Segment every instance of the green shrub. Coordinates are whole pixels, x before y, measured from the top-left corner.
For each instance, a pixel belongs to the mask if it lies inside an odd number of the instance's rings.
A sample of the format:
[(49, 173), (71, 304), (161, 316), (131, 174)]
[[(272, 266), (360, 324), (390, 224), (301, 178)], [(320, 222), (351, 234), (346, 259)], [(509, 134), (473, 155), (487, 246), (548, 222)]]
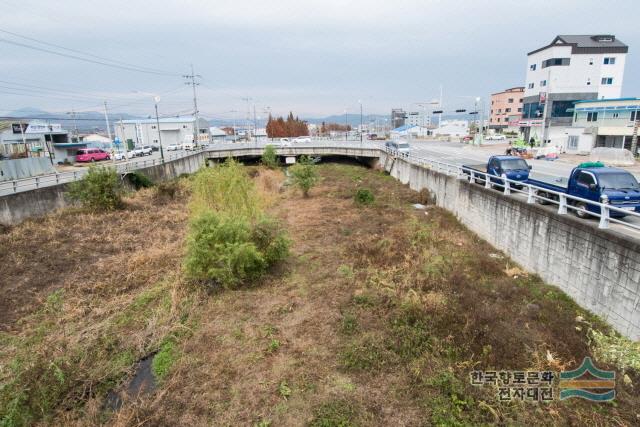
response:
[(191, 205), (192, 213), (197, 216), (201, 212), (211, 211), (224, 213), (234, 217), (255, 218), (260, 214), (261, 200), (253, 182), (242, 165), (232, 159), (228, 159), (225, 163), (215, 167), (201, 169), (195, 174), (192, 184), (192, 198)]
[(350, 427), (356, 425), (354, 421), (356, 419), (358, 411), (356, 407), (350, 402), (342, 400), (335, 400), (324, 403), (314, 411), (314, 417), (309, 425), (312, 427)]
[(319, 176), (316, 170), (316, 167), (310, 159), (306, 156), (301, 156), (298, 162), (290, 168), (293, 184), (298, 187), (303, 193), (304, 197), (308, 197), (309, 190), (319, 182)]
[(123, 190), (123, 186), (119, 176), (115, 169), (93, 166), (91, 166), (85, 176), (80, 180), (70, 184), (68, 196), (73, 200), (80, 202), (84, 207), (93, 211), (105, 211), (114, 210), (122, 206), (122, 201), (121, 197)]
[(190, 278), (201, 280), (213, 280), (228, 288), (235, 287), (244, 280), (257, 278), (265, 269), (267, 264), (264, 258), (254, 243), (250, 241), (251, 229), (247, 220), (237, 217), (224, 217), (212, 212), (206, 212), (199, 215), (191, 224), (187, 243), (186, 270)]
[(356, 191), (355, 198), (356, 203), (360, 205), (368, 205), (372, 204), (375, 200), (375, 198), (373, 194), (369, 189), (361, 188)]
[(268, 217), (264, 217), (254, 224), (251, 234), (251, 239), (263, 256), (267, 264), (271, 265), (286, 258), (289, 254), (290, 241), (280, 224), (276, 221)]
[(132, 172), (128, 174), (127, 173), (127, 177), (132, 186), (137, 190), (144, 188), (148, 188), (154, 185), (153, 181), (146, 175), (140, 172)]
[(276, 152), (275, 147), (271, 145), (266, 145), (261, 160), (263, 165), (271, 169), (276, 169), (279, 165), (278, 158)]
[(212, 280), (228, 288), (234, 288), (244, 282), (254, 280), (263, 274), (270, 266), (288, 256), (289, 242), (285, 234), (276, 222), (268, 218), (264, 218), (252, 225), (249, 220), (239, 217), (233, 217), (211, 212), (201, 213), (191, 224), (187, 244), (187, 253), (185, 267), (188, 276), (193, 279), (200, 280)]

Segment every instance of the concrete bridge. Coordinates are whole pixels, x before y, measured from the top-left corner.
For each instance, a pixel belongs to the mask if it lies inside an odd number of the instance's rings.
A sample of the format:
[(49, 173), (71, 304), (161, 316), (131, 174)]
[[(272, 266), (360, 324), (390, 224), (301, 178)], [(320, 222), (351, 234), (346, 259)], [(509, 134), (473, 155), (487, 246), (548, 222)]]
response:
[[(417, 191), (425, 188), (432, 192), (438, 205), (452, 212), (462, 223), (531, 272), (539, 275), (548, 283), (558, 286), (584, 308), (602, 316), (619, 332), (633, 339), (640, 339), (640, 240), (615, 230), (598, 228), (598, 222), (581, 220), (570, 215), (560, 215), (552, 209), (532, 203), (531, 197), (518, 198), (508, 194), (473, 184), (462, 178), (460, 168), (436, 161), (389, 154), (377, 143), (323, 141), (276, 147), (277, 154), (284, 157), (304, 155), (317, 156), (344, 156), (358, 159), (370, 165), (383, 168), (393, 176)], [(152, 164), (136, 169), (156, 180), (169, 179), (194, 172), (204, 165), (207, 159), (240, 158), (256, 158), (262, 155), (265, 144), (227, 144), (214, 146), (164, 163)], [(62, 183), (0, 197), (0, 223), (15, 224), (28, 217), (45, 214), (68, 204), (64, 194), (68, 184)]]

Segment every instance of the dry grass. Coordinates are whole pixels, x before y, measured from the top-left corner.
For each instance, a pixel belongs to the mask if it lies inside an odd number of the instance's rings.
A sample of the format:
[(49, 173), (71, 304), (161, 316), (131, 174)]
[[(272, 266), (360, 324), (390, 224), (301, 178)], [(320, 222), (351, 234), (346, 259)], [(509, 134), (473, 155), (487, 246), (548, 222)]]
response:
[[(44, 339), (54, 348), (51, 357), (63, 355), (73, 348), (104, 347), (98, 336), (115, 338), (117, 351), (131, 350), (135, 360), (153, 350), (167, 336), (175, 337), (181, 355), (155, 394), (128, 401), (115, 415), (103, 409), (104, 388), (99, 379), (105, 372), (87, 361), (79, 366), (80, 376), (93, 382), (75, 385), (47, 422), (60, 424), (161, 425), (299, 425), (449, 425), (498, 424), (635, 425), (640, 399), (635, 388), (619, 383), (617, 405), (599, 405), (574, 401), (545, 405), (498, 404), (493, 390), (469, 386), (467, 373), (474, 369), (558, 369), (571, 366), (590, 353), (585, 330), (575, 329), (577, 313), (597, 327), (603, 326), (554, 288), (525, 273), (506, 257), (490, 257), (495, 250), (464, 228), (449, 213), (431, 206), (426, 212), (413, 210), (410, 203), (431, 201), (427, 194), (418, 194), (377, 172), (346, 165), (321, 165), (322, 181), (306, 199), (291, 189), (283, 189), (281, 172), (258, 169), (253, 178), (273, 213), (285, 223), (293, 240), (292, 255), (286, 264), (249, 288), (207, 294), (183, 282), (180, 269), (186, 217), (184, 196), (159, 207), (145, 190), (129, 200), (129, 210), (98, 216), (62, 214), (51, 218), (46, 234), (65, 255), (76, 248), (91, 258), (93, 270), (82, 272), (76, 256), (57, 257), (52, 267), (64, 269), (65, 280), (41, 286), (35, 297), (24, 297), (34, 308), (49, 290), (64, 287), (64, 302), (55, 324), (65, 330), (63, 345), (53, 343), (62, 336), (59, 330)], [(22, 232), (37, 227), (34, 221), (9, 231), (2, 242), (15, 247), (13, 281), (33, 267)], [(26, 339), (38, 323), (33, 315), (20, 324), (10, 321), (24, 314), (6, 318), (17, 340)], [(356, 189), (365, 186), (373, 191), (377, 200), (369, 207), (358, 207), (352, 199)], [(129, 244), (101, 233), (97, 239), (85, 232), (99, 224), (130, 236)], [(30, 274), (17, 288), (21, 292), (40, 283)], [(58, 226), (80, 220), (71, 237)], [(134, 364), (120, 366), (119, 383)], [(640, 378), (629, 372), (636, 387)], [(95, 392), (81, 392), (91, 385)]]

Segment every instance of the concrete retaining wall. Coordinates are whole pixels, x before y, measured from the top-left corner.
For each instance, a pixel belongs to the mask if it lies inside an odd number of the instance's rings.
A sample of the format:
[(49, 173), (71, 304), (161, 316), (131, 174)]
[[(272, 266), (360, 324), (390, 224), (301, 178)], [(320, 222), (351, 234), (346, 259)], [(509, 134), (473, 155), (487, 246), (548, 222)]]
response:
[(538, 274), (548, 283), (556, 285), (583, 307), (601, 316), (622, 334), (636, 340), (640, 339), (640, 243), (636, 240), (610, 230), (599, 230), (595, 221), (580, 220), (571, 215), (560, 216), (542, 206), (506, 196), (499, 192), (412, 164), (400, 159), (393, 160), (383, 154), (379, 162), (395, 177), (415, 190), (428, 189), (434, 194), (438, 205), (454, 213), (463, 224), (496, 247), (503, 251), (527, 270)]
[[(12, 225), (17, 224), (28, 218), (46, 215), (58, 209), (68, 206), (70, 202), (65, 196), (69, 184), (60, 184), (0, 197), (0, 225)], [(183, 174), (195, 173), (205, 161), (205, 152), (186, 157), (160, 165), (140, 169), (136, 171), (146, 175), (156, 182), (177, 177)]]

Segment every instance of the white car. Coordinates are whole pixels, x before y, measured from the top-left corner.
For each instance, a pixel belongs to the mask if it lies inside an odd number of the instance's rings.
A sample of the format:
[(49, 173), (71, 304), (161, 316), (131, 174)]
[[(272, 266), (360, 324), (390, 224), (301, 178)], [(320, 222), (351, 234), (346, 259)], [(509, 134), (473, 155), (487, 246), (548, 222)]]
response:
[[(125, 160), (125, 157), (126, 159), (128, 152), (126, 155), (124, 151), (117, 151), (113, 153), (113, 159), (117, 161), (120, 160)], [(128, 156), (131, 157), (131, 155)]]
[(171, 144), (166, 147), (167, 151), (177, 151), (183, 148), (181, 144)]
[(507, 139), (505, 135), (499, 134), (495, 134), (493, 135), (489, 135), (484, 139), (487, 140), (505, 140)]
[(280, 138), (278, 146), (279, 145), (284, 147), (289, 146), (291, 145), (291, 141), (287, 138)]
[(294, 144), (295, 143), (300, 143), (311, 142), (311, 138), (307, 136), (300, 136), (293, 139)]
[(192, 142), (186, 142), (182, 144), (182, 149), (187, 150), (195, 150), (195, 144)]

